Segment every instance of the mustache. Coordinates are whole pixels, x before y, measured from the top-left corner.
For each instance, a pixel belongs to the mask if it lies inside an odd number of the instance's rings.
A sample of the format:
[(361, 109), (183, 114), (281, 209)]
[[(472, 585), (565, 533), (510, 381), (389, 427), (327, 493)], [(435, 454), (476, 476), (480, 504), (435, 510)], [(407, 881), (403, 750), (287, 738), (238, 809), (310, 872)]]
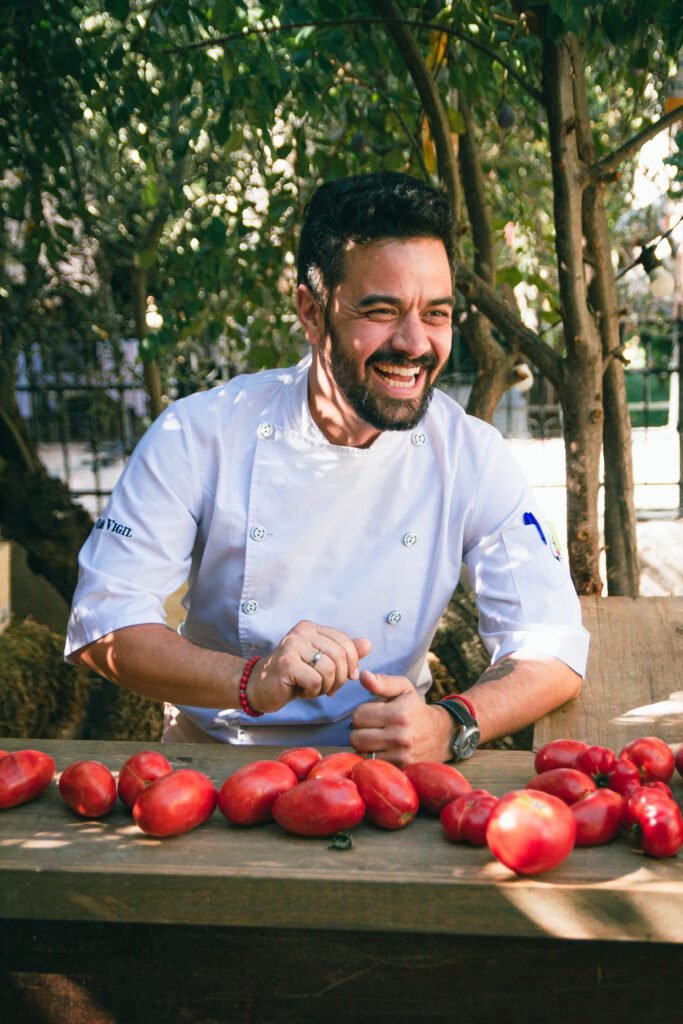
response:
[(434, 368), (437, 364), (436, 356), (432, 353), (426, 353), (421, 356), (412, 358), (402, 353), (398, 353), (392, 350), (382, 351), (378, 350), (369, 357), (366, 361), (366, 366), (371, 366), (382, 362), (401, 367), (419, 367), (429, 369)]

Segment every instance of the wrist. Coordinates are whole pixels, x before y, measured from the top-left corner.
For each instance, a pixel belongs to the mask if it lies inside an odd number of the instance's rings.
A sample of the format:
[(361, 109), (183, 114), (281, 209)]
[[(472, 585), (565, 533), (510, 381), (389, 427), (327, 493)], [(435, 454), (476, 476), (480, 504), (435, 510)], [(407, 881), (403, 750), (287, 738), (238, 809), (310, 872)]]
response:
[(247, 687), (253, 668), (260, 659), (259, 656), (253, 656), (246, 662), (240, 679), (239, 688), (239, 698), (241, 707), (244, 713), (250, 717), (256, 718), (262, 716), (263, 712), (256, 710), (252, 705), (247, 694)]

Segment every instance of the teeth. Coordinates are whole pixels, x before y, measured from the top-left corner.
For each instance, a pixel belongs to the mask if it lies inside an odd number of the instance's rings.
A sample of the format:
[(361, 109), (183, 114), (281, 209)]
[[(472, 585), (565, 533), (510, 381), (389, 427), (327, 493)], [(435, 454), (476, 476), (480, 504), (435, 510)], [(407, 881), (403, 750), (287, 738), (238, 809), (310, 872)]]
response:
[(411, 368), (403, 366), (394, 366), (393, 364), (383, 363), (377, 363), (376, 365), (383, 373), (394, 374), (407, 377), (416, 377), (419, 372), (419, 368)]

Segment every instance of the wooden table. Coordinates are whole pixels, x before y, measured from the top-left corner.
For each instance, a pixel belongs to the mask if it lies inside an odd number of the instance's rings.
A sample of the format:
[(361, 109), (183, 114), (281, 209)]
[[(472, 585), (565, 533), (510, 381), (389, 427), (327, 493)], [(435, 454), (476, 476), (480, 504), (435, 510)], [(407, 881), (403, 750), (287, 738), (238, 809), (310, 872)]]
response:
[[(612, 1020), (617, 1010), (630, 1018), (641, 1008), (648, 1022), (679, 1019), (683, 982), (683, 864), (681, 857), (657, 862), (632, 851), (625, 840), (597, 849), (577, 849), (562, 866), (538, 878), (517, 877), (481, 850), (447, 842), (438, 820), (420, 816), (401, 832), (385, 832), (363, 823), (355, 832), (352, 851), (330, 850), (329, 840), (292, 837), (273, 824), (247, 829), (229, 825), (218, 812), (200, 829), (181, 837), (159, 841), (142, 835), (121, 806), (100, 822), (77, 818), (61, 801), (54, 786), (37, 801), (0, 814), (0, 929), (4, 975), (0, 976), (0, 1020), (99, 1024), (219, 1021), (331, 1021), (357, 1017), (385, 1021), (515, 1021)], [(463, 769), (472, 783), (500, 794), (523, 785), (533, 773), (531, 753), (480, 751)], [(163, 748), (175, 767), (191, 766), (206, 772), (218, 786), (240, 764), (277, 753), (272, 749), (240, 750), (209, 745), (170, 745)], [(116, 771), (140, 743), (0, 740), (0, 748), (40, 747), (54, 755), (59, 771), (75, 759), (96, 758)]]

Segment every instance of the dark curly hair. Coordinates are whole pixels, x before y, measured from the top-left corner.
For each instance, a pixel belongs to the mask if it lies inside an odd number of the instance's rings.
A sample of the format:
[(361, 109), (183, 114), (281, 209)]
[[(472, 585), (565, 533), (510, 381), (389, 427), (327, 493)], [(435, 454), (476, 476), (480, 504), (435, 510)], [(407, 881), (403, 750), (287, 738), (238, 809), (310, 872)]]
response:
[(343, 278), (345, 253), (349, 243), (363, 244), (380, 239), (436, 238), (443, 242), (453, 277), (455, 270), (455, 221), (450, 205), (444, 195), (417, 179), (398, 172), (382, 171), (374, 173), (352, 176), (323, 184), (314, 194), (306, 207), (297, 260), (297, 283), (308, 285), (324, 312), (330, 293)]

